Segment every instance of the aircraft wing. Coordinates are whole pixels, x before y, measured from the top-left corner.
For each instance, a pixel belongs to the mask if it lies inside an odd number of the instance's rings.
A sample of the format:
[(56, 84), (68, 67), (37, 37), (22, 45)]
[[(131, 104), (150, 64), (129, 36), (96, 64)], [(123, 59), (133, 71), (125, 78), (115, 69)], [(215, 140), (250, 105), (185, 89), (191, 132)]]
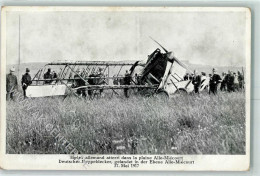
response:
[(130, 66), (132, 65), (137, 61), (135, 60), (131, 61), (85, 61), (69, 62), (70, 61), (52, 62), (47, 65), (88, 65), (105, 66), (128, 66), (126, 65)]

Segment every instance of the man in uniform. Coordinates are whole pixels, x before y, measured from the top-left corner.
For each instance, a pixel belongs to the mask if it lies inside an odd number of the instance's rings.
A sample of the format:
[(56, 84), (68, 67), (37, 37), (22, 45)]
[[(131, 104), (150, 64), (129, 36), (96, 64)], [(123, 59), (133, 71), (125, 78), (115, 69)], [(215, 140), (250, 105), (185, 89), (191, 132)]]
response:
[[(131, 81), (131, 76), (128, 71), (127, 69), (125, 74), (124, 81), (124, 85), (130, 85)], [(129, 98), (127, 97), (129, 97), (128, 92), (128, 88), (124, 88), (124, 93), (125, 97)]]
[(194, 70), (194, 76), (192, 82), (194, 86), (194, 90), (196, 94), (197, 92), (199, 95), (199, 91), (201, 83), (201, 76), (197, 74), (197, 72), (198, 71)]
[(230, 92), (234, 91), (234, 76), (232, 71), (228, 71), (227, 80), (227, 88), (228, 92)]
[(28, 86), (32, 83), (30, 74), (28, 73), (30, 72), (29, 68), (26, 68), (26, 72), (22, 77), (22, 78), (21, 82), (24, 96), (25, 99), (26, 97), (26, 90)]
[(49, 67), (48, 70), (44, 75), (44, 79), (50, 79), (51, 80), (46, 80), (45, 83), (45, 84), (49, 84), (53, 81), (51, 81), (52, 77), (51, 70)]
[(221, 83), (222, 80), (221, 79), (220, 75), (218, 75), (215, 68), (213, 68), (213, 73), (211, 78), (210, 79), (210, 84), (209, 82), (210, 86), (209, 94), (212, 92), (214, 95), (217, 94), (217, 87), (219, 83)]
[(14, 91), (18, 89), (18, 85), (17, 78), (14, 74), (15, 70), (15, 68), (11, 68), (10, 71), (10, 73), (6, 75), (6, 89), (7, 93), (6, 98), (8, 100), (14, 100)]

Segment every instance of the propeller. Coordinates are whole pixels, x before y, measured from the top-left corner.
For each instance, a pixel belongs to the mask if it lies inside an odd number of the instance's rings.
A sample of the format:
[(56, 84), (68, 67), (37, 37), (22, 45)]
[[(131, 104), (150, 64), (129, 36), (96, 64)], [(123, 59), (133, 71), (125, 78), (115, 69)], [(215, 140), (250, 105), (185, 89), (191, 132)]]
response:
[(158, 42), (150, 36), (149, 36), (152, 40), (158, 44), (167, 54), (169, 52)]
[(171, 59), (172, 59), (178, 63), (180, 65), (190, 72), (193, 73), (189, 68), (178, 59), (174, 56), (173, 57), (173, 52), (169, 52), (158, 42), (150, 36), (149, 37), (155, 42), (166, 52), (167, 56), (171, 56), (170, 60)]

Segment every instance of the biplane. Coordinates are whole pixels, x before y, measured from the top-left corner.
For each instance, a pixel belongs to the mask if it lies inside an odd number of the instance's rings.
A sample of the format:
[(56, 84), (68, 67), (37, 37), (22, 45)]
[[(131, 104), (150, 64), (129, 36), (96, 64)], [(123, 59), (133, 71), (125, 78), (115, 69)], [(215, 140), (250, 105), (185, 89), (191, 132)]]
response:
[[(77, 92), (79, 89), (88, 92), (88, 97), (107, 90), (110, 90), (117, 95), (117, 90), (133, 89), (137, 92), (148, 92), (152, 95), (159, 95), (168, 97), (176, 93), (189, 93), (193, 91), (194, 87), (191, 80), (184, 80), (184, 75), (188, 72), (192, 72), (183, 63), (174, 56), (173, 52), (168, 51), (156, 41), (154, 40), (163, 50), (158, 48), (148, 56), (148, 58), (145, 62), (141, 61), (86, 61), (68, 62), (70, 61), (62, 62), (52, 62), (47, 64), (39, 70), (32, 80), (32, 84), (28, 86), (26, 93), (28, 97), (36, 97), (59, 96), (59, 95), (66, 96), (70, 91), (77, 96), (81, 96)], [(43, 75), (48, 68), (51, 68), (57, 72), (57, 77), (50, 79), (44, 79)], [(124, 84), (125, 73), (127, 69), (131, 78), (131, 84)], [(79, 85), (74, 84), (80, 80), (83, 84)]]

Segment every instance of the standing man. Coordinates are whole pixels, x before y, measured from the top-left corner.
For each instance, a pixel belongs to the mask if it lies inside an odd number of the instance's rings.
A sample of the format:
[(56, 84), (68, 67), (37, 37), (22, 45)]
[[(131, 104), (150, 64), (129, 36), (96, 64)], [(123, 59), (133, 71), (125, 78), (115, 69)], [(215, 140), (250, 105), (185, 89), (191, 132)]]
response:
[[(101, 85), (105, 83), (105, 81), (103, 77), (104, 77), (103, 70), (100, 66), (98, 69), (97, 77), (99, 78), (96, 79), (97, 83), (95, 84), (100, 85)], [(100, 96), (102, 94), (103, 90), (104, 89), (100, 89)]]
[[(75, 81), (75, 85), (76, 89), (78, 87), (84, 86), (86, 85), (85, 81), (81, 79), (80, 74), (83, 72), (79, 69), (77, 69), (76, 74), (74, 76)], [(76, 93), (78, 93), (76, 94), (80, 96), (83, 95), (81, 96), (86, 97), (86, 89), (84, 88), (79, 88), (80, 89), (77, 89)]]
[(210, 80), (210, 89), (209, 94), (212, 92), (214, 95), (217, 94), (217, 87), (220, 82), (221, 84), (221, 80), (222, 80), (220, 76), (221, 75), (218, 75), (215, 68), (213, 68), (213, 74)]
[(239, 91), (239, 84), (238, 77), (235, 72), (233, 73), (234, 77), (234, 91)]
[(239, 85), (239, 89), (242, 90), (244, 89), (244, 77), (238, 70), (238, 77)]
[(197, 92), (199, 95), (199, 91), (201, 83), (201, 76), (197, 74), (197, 72), (198, 71), (194, 70), (194, 76), (192, 82), (194, 86), (194, 90), (196, 94)]
[(26, 68), (26, 72), (22, 77), (22, 81), (21, 81), (24, 97), (25, 99), (26, 97), (26, 90), (28, 86), (32, 83), (30, 74), (28, 73), (30, 72), (29, 68)]
[(227, 89), (227, 75), (224, 71), (222, 74), (222, 80), (220, 90), (222, 91), (226, 91)]
[(52, 80), (51, 68), (48, 68), (48, 70), (44, 75), (44, 79), (49, 79), (45, 81), (45, 84), (50, 84), (52, 82), (51, 78)]
[(229, 71), (227, 77), (227, 88), (228, 92), (233, 92), (234, 90), (234, 76), (232, 71)]
[[(127, 69), (125, 74), (124, 81), (124, 85), (130, 85), (131, 81), (131, 76), (128, 71)], [(128, 88), (124, 88), (124, 93), (125, 97), (129, 98), (127, 97), (129, 97), (128, 91)]]
[(6, 89), (7, 93), (6, 98), (8, 100), (14, 100), (14, 91), (18, 89), (18, 86), (17, 77), (14, 75), (15, 69), (14, 67), (10, 69), (10, 73), (6, 75)]
[(189, 73), (186, 73), (184, 77), (184, 80), (189, 80)]

